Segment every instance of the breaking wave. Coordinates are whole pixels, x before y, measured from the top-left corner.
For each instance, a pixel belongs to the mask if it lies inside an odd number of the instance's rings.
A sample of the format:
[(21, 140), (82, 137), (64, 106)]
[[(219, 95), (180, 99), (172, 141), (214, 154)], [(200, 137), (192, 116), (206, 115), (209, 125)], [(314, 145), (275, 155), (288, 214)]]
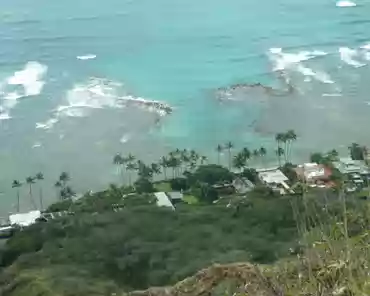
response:
[(45, 84), (43, 79), (47, 71), (47, 66), (44, 65), (37, 62), (31, 61), (33, 62), (28, 62), (22, 70), (14, 72), (11, 76), (7, 78), (0, 83), (0, 120), (11, 119), (10, 112), (17, 104), (19, 99), (23, 97), (31, 96), (35, 96), (40, 94)]
[(171, 106), (165, 103), (158, 101), (150, 100), (128, 94), (124, 92), (122, 83), (111, 81), (107, 79), (91, 78), (85, 84), (76, 84), (72, 89), (67, 91), (64, 104), (58, 106), (53, 112), (53, 116), (45, 122), (36, 123), (36, 128), (43, 129), (51, 129), (61, 118), (70, 117), (82, 117), (89, 116), (94, 110), (103, 109), (115, 109), (132, 107), (142, 109), (149, 112), (153, 112), (160, 116), (164, 116), (170, 114), (173, 110)]
[(337, 7), (354, 7), (358, 5), (354, 2), (346, 0), (340, 0), (342, 1), (338, 1), (336, 4)]
[(359, 59), (365, 58), (362, 53), (356, 50), (357, 49), (353, 49), (346, 47), (340, 47), (339, 50), (340, 57), (342, 61), (351, 66), (358, 68), (366, 65), (366, 63), (364, 63), (358, 60)]
[(80, 60), (88, 60), (95, 59), (97, 56), (94, 54), (89, 54), (85, 55), (77, 56), (76, 58)]

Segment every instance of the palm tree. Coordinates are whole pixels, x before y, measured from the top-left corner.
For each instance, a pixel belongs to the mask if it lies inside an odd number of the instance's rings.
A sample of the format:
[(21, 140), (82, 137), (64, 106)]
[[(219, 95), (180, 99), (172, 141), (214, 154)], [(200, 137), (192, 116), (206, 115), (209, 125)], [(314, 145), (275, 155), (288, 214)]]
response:
[(59, 180), (62, 184), (64, 188), (65, 187), (67, 183), (70, 179), (70, 177), (68, 173), (66, 172), (62, 172), (59, 178)]
[(220, 145), (219, 144), (216, 148), (216, 150), (218, 154), (218, 165), (220, 165), (220, 157), (223, 150), (223, 147)]
[(61, 193), (62, 183), (59, 181), (57, 181), (54, 185), (55, 189), (56, 187), (57, 195), (57, 199), (61, 199)]
[[(43, 210), (43, 197), (42, 184), (40, 184), (39, 187), (39, 198), (41, 210)], [(40, 181), (44, 180), (44, 175), (40, 172), (36, 174), (35, 178), (36, 180), (42, 182)]]
[(17, 190), (17, 212), (21, 211), (20, 210), (20, 188), (22, 185), (18, 180), (14, 180), (12, 184), (12, 188), (16, 188)]
[(260, 155), (262, 159), (262, 162), (265, 163), (265, 156), (267, 155), (267, 151), (266, 148), (262, 147), (260, 147), (259, 152)]
[(33, 198), (32, 191), (32, 186), (35, 182), (35, 181), (34, 177), (27, 177), (26, 180), (26, 182), (29, 186), (29, 192), (30, 200), (34, 209), (38, 209), (37, 208), (36, 204)]
[(155, 174), (161, 174), (160, 165), (156, 163), (152, 163), (151, 165), (151, 169), (154, 175)]
[(207, 162), (207, 157), (205, 156), (201, 156), (200, 159), (200, 164), (203, 165)]
[(60, 193), (60, 196), (62, 200), (69, 199), (70, 199), (77, 194), (72, 190), (70, 186), (67, 186), (63, 188)]
[(185, 164), (185, 170), (187, 166), (190, 162), (191, 158), (188, 153), (187, 149), (185, 149), (182, 151), (181, 152), (179, 156), (181, 160), (181, 162)]
[[(284, 143), (285, 142), (286, 144), (285, 138), (286, 138), (284, 133), (278, 133), (275, 135), (275, 139), (277, 143), (277, 148), (276, 152), (280, 150), (279, 148), (282, 148), (282, 143)], [(280, 163), (280, 160), (279, 161)]]
[(176, 174), (176, 169), (179, 167), (180, 163), (179, 159), (174, 156), (171, 156), (168, 161), (168, 167), (171, 167), (172, 169), (172, 175), (173, 179), (175, 178)]
[(239, 154), (238, 152), (238, 154), (234, 156), (233, 161), (233, 166), (236, 168), (241, 170), (242, 169), (246, 166), (246, 159), (244, 154), (240, 152)]
[(251, 157), (251, 153), (249, 149), (245, 147), (244, 147), (241, 152), (243, 155), (247, 164), (248, 161)]
[(128, 159), (126, 159), (128, 163), (130, 162), (134, 162), (136, 159), (136, 157), (130, 153), (127, 158)]
[(233, 143), (229, 141), (230, 142), (226, 143), (225, 147), (228, 151), (229, 165), (229, 171), (231, 168), (231, 164), (232, 160), (231, 155), (231, 151), (234, 146), (234, 144)]
[(281, 167), (281, 155), (282, 157), (285, 153), (284, 149), (280, 147), (276, 150), (276, 154), (278, 158), (279, 163), (279, 167)]
[(291, 154), (292, 146), (293, 142), (297, 140), (297, 135), (294, 130), (288, 130), (285, 135), (285, 138), (287, 142), (287, 147), (286, 152), (287, 156), (286, 157), (289, 162), (291, 161)]
[(113, 164), (117, 165), (120, 171), (121, 176), (122, 180), (123, 181), (124, 181), (123, 168), (124, 163), (125, 165), (125, 160), (120, 153), (117, 153), (113, 158)]
[(258, 149), (254, 149), (252, 153), (253, 157), (257, 162), (258, 158), (259, 160), (260, 154)]
[(331, 162), (332, 161), (337, 161), (339, 156), (339, 154), (337, 150), (335, 149), (330, 150), (327, 154), (327, 155)]
[(198, 153), (194, 150), (191, 150), (190, 153), (190, 158), (192, 161), (193, 162), (198, 163), (198, 161), (200, 157)]
[(167, 175), (168, 159), (164, 156), (162, 156), (160, 160), (159, 165), (162, 167), (164, 175), (165, 180), (167, 180)]
[(129, 186), (133, 185), (132, 184), (132, 176), (131, 172), (136, 170), (139, 168), (134, 164), (136, 163), (130, 162), (128, 164), (127, 162), (126, 169), (128, 172)]

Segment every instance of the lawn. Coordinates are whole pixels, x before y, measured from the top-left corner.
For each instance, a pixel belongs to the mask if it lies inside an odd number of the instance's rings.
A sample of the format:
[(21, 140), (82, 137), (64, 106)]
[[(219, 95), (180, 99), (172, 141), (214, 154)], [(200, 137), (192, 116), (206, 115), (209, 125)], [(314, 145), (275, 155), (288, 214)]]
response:
[(184, 202), (188, 203), (189, 204), (196, 204), (198, 203), (198, 199), (195, 196), (191, 195), (185, 194), (183, 198)]
[(154, 186), (155, 189), (160, 192), (171, 192), (172, 190), (169, 182), (162, 182), (158, 183), (155, 183)]

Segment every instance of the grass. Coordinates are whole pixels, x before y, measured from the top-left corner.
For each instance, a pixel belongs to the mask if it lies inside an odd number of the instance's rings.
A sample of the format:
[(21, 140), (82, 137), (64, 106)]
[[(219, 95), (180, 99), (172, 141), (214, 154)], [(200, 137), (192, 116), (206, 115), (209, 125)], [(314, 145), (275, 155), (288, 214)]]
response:
[(183, 198), (184, 201), (189, 204), (197, 204), (199, 201), (198, 200), (195, 196), (187, 194), (185, 194)]
[(169, 182), (162, 182), (154, 184), (154, 187), (157, 191), (162, 192), (171, 192), (172, 190)]

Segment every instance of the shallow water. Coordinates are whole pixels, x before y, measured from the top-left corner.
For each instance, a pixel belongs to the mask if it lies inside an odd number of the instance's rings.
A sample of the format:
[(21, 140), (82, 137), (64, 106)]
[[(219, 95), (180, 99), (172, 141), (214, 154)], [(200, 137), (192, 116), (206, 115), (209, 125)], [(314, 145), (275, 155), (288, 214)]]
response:
[[(314, 149), (322, 150), (333, 147), (345, 152), (348, 142), (370, 143), (367, 128), (370, 122), (370, 102), (367, 85), (370, 75), (370, 32), (366, 29), (370, 23), (370, 0), (356, 0), (355, 6), (346, 1), (309, 1), (293, 0), (263, 1), (222, 0), (186, 1), (112, 0), (108, 2), (86, 0), (57, 2), (44, 0), (13, 0), (2, 3), (0, 13), (0, 79), (1, 83), (0, 146), (0, 188), (3, 192), (0, 201), (0, 213), (12, 210), (15, 194), (10, 187), (12, 179), (22, 179), (39, 171), (45, 172), (44, 188), (48, 201), (55, 200), (55, 194), (52, 186), (60, 171), (69, 171), (76, 191), (100, 188), (109, 182), (120, 179), (111, 163), (112, 155), (118, 151), (125, 153), (132, 152), (143, 159), (152, 160), (172, 148), (195, 148), (212, 157), (215, 145), (231, 140), (239, 147), (246, 145), (252, 149), (264, 145), (270, 148), (273, 159), (274, 133), (293, 127), (300, 137), (293, 149), (296, 157), (304, 157)], [(281, 96), (274, 96), (260, 89), (240, 86), (259, 82), (272, 87), (285, 89), (280, 80), (281, 74), (294, 88), (294, 92)], [(145, 101), (155, 100), (173, 107), (173, 112), (166, 116), (163, 111), (145, 105)], [(27, 187), (22, 188), (23, 208), (28, 208)], [(241, 84), (233, 89), (228, 88), (236, 84)]]

